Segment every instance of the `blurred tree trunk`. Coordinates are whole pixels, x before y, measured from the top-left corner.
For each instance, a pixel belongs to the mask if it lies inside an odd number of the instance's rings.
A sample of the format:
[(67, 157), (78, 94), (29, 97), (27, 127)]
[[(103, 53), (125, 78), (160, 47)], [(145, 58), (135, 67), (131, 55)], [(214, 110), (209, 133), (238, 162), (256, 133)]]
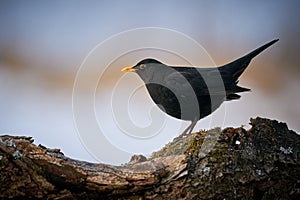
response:
[(257, 118), (251, 120), (252, 129), (247, 130), (240, 128), (227, 128), (222, 131), (217, 128), (206, 132), (202, 131), (174, 141), (168, 144), (159, 152), (155, 152), (151, 158), (146, 159), (142, 156), (134, 156), (129, 164), (122, 166), (117, 166), (102, 164), (95, 164), (71, 159), (63, 155), (59, 149), (48, 149), (40, 145), (34, 145), (30, 137), (0, 136), (0, 167), (1, 171), (0, 182), (0, 198), (15, 198), (72, 199), (300, 199), (300, 175), (299, 158), (300, 136), (287, 128), (286, 124), (267, 119)]

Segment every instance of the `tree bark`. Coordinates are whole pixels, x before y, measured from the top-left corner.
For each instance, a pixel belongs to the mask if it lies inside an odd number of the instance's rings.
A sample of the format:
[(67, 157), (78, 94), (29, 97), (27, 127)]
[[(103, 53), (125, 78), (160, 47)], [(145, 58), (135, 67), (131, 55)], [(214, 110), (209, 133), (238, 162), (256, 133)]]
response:
[(201, 131), (173, 141), (147, 159), (142, 156), (134, 156), (129, 164), (122, 166), (116, 166), (104, 164), (98, 164), (75, 160), (64, 156), (59, 149), (48, 149), (41, 145), (36, 146), (30, 137), (0, 136), (0, 167), (1, 171), (0, 182), (0, 199), (12, 198), (16, 199), (25, 198), (60, 199), (300, 199), (300, 168), (299, 164), (300, 148), (300, 136), (287, 128), (286, 124), (272, 120), (260, 118), (250, 119), (252, 127), (248, 131), (243, 128), (227, 128), (223, 130), (218, 128), (208, 131)]

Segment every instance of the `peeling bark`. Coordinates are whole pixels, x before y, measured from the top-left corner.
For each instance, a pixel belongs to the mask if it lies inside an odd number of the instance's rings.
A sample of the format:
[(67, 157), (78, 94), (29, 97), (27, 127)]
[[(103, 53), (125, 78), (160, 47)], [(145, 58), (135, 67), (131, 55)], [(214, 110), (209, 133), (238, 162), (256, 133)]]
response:
[(147, 159), (141, 155), (133, 157), (127, 165), (121, 166), (116, 166), (104, 164), (96, 164), (72, 159), (65, 156), (57, 149), (47, 149), (41, 145), (35, 146), (31, 137), (0, 136), (0, 167), (1, 171), (0, 182), (0, 198), (15, 198), (72, 199), (187, 199), (300, 199), (300, 168), (299, 164), (300, 148), (300, 136), (287, 128), (286, 124), (272, 120), (260, 118), (251, 119), (252, 128), (248, 130), (241, 128), (228, 128), (221, 130), (217, 128), (209, 131), (201, 131), (169, 143), (160, 151), (153, 153), (152, 157)]

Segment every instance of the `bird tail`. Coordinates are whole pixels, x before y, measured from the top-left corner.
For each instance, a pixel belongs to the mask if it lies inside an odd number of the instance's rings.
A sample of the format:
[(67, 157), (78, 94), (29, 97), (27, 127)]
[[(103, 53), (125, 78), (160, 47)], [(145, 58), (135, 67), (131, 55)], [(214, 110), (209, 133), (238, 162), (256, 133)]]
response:
[(221, 71), (223, 67), (223, 70), (229, 72), (229, 73), (231, 76), (233, 81), (236, 82), (241, 74), (242, 74), (249, 64), (252, 59), (270, 46), (272, 45), (280, 39), (276, 39), (258, 48), (246, 55), (232, 62), (221, 67), (220, 68)]

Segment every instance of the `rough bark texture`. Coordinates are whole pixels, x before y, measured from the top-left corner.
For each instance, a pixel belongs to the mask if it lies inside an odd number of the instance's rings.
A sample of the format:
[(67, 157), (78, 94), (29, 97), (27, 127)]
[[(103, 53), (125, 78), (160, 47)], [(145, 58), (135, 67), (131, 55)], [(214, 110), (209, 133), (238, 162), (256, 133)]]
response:
[(0, 136), (0, 168), (1, 172), (0, 181), (0, 198), (14, 198), (73, 199), (300, 199), (300, 168), (299, 164), (300, 148), (300, 136), (287, 128), (286, 124), (267, 119), (257, 118), (251, 120), (252, 129), (247, 130), (240, 128), (227, 128), (222, 131), (218, 128), (208, 131), (201, 131), (182, 139), (178, 139), (168, 144), (161, 150), (148, 159), (142, 156), (134, 156), (129, 164), (122, 166), (115, 166), (103, 164), (95, 164), (71, 159), (65, 156), (57, 149), (48, 149), (40, 145), (34, 145), (31, 137)]

